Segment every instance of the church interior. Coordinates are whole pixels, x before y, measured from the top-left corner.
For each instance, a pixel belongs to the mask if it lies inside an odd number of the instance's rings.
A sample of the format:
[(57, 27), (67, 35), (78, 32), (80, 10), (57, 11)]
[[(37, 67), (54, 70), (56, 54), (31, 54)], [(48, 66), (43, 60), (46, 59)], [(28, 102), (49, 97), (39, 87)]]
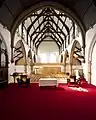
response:
[(95, 78), (96, 70), (96, 60), (95, 56), (96, 48), (96, 4), (95, 0), (34, 0), (36, 1), (28, 0), (0, 0), (0, 119), (3, 120), (9, 119), (12, 120), (27, 120), (32, 119), (36, 120), (40, 119), (45, 120), (58, 120), (62, 119), (67, 120), (96, 120), (96, 82)]

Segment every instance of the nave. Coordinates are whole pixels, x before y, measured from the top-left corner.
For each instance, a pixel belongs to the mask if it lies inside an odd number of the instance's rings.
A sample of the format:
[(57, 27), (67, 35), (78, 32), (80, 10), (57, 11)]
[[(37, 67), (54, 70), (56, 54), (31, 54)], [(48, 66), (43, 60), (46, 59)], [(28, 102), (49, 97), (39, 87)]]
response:
[(39, 120), (58, 120), (62, 119), (67, 120), (96, 120), (96, 69), (96, 8), (96, 4), (95, 0), (34, 0), (0, 0), (0, 120)]

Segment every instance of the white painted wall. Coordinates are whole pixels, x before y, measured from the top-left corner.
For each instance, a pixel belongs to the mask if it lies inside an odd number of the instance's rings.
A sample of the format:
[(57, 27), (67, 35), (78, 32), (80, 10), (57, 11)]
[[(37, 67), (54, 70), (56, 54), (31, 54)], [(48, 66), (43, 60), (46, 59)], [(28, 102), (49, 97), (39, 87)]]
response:
[[(38, 48), (38, 62), (40, 62), (40, 54), (44, 54), (43, 53), (51, 55), (50, 54), (50, 53), (54, 53), (57, 52), (56, 58), (56, 62), (59, 62), (59, 49), (55, 42), (53, 41), (54, 42), (50, 42), (46, 41), (48, 42), (42, 42)], [(47, 57), (48, 57), (48, 56), (47, 55)]]
[(23, 72), (24, 72), (25, 67), (22, 65), (16, 65), (15, 67), (15, 71), (18, 72), (22, 73)]
[[(89, 80), (89, 75), (88, 70), (89, 70), (88, 57), (90, 50), (90, 46), (94, 36), (96, 33), (96, 24), (92, 27), (94, 28), (90, 28), (86, 33), (86, 43), (85, 56), (86, 60), (84, 66), (84, 71), (86, 79)], [(96, 65), (95, 61), (94, 64), (93, 62), (94, 66), (96, 66), (95, 63)], [(94, 72), (96, 71), (92, 70), (93, 74), (94, 74)], [(93, 81), (93, 76), (92, 79)], [(96, 56), (95, 54), (94, 56)], [(89, 59), (91, 59), (90, 57)], [(93, 54), (94, 54), (94, 53), (93, 52)]]
[(92, 55), (92, 68), (91, 66), (92, 73), (92, 77), (91, 78), (92, 82), (90, 82), (94, 85), (96, 85), (96, 57), (95, 59), (96, 53), (96, 44), (95, 44)]
[(55, 42), (42, 42), (39, 47), (38, 49), (38, 53), (53, 52), (59, 52), (58, 46), (57, 46)]

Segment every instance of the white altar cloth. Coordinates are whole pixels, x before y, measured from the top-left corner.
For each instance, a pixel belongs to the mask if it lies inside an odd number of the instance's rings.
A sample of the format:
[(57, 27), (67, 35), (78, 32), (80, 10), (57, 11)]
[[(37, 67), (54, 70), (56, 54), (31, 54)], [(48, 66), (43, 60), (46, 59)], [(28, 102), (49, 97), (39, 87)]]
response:
[(42, 86), (56, 86), (57, 87), (58, 86), (58, 82), (56, 78), (40, 78), (39, 81), (39, 87)]

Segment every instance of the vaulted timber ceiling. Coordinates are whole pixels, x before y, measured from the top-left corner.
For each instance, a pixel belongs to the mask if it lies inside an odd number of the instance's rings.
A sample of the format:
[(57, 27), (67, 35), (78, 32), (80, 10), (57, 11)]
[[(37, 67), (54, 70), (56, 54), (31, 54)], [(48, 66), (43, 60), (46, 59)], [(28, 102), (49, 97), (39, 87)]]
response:
[(21, 29), (22, 33), (22, 36), (25, 36), (24, 32), (25, 34), (27, 31), (27, 42), (28, 44), (32, 42), (35, 46), (37, 49), (38, 47), (42, 41), (51, 42), (54, 40), (59, 48), (63, 44), (66, 49), (66, 47), (67, 44), (70, 44), (70, 36), (75, 37), (76, 34), (75, 29), (77, 30), (78, 29), (80, 30), (79, 26), (77, 26), (77, 24), (72, 20), (63, 12), (61, 12), (55, 9), (50, 7), (45, 7), (47, 8), (43, 8), (35, 12), (31, 13), (31, 16), (29, 17), (20, 24), (16, 31), (18, 32), (21, 28), (22, 30)]
[[(46, 1), (44, 0), (0, 0), (0, 22), (4, 25), (11, 31), (11, 29), (15, 21), (20, 15), (23, 12), (30, 7), (39, 3), (43, 1)], [(67, 8), (68, 8), (76, 14), (81, 21), (83, 25), (84, 25), (86, 30), (90, 28), (89, 27), (95, 23), (96, 21), (96, 9), (95, 5), (96, 3), (94, 2), (91, 1), (93, 0), (52, 0), (50, 1), (56, 2), (63, 5)]]

